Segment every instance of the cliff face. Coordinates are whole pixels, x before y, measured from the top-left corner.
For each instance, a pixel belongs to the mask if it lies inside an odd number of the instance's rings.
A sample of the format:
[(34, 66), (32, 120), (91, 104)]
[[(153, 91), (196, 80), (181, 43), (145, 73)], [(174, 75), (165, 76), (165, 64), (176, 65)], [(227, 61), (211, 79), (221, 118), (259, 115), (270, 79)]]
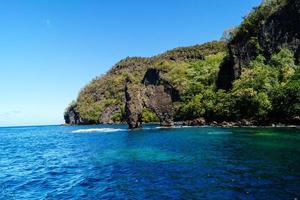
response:
[(76, 108), (77, 107), (76, 103), (72, 102), (74, 103), (69, 104), (71, 105), (66, 109), (64, 116), (65, 122), (67, 124), (73, 125), (77, 124), (81, 124), (81, 121), (80, 116)]
[(248, 66), (250, 61), (255, 59), (257, 55), (261, 54), (268, 60), (271, 56), (273, 54), (277, 52), (282, 48), (287, 48), (293, 52), (295, 56), (296, 63), (300, 63), (300, 0), (289, 0), (285, 1), (281, 0), (282, 1), (272, 1), (269, 3), (262, 4), (251, 13), (238, 28), (228, 45), (228, 50), (229, 54), (226, 61), (224, 61), (220, 69), (218, 84), (219, 88), (228, 90), (231, 86), (231, 82), (239, 77), (243, 68)]
[(126, 101), (125, 107), (126, 115), (126, 120), (128, 124), (130, 129), (141, 127), (142, 119), (142, 114), (144, 107), (154, 112), (157, 116), (160, 122), (161, 126), (173, 126), (173, 101), (179, 100), (179, 94), (177, 90), (165, 80), (162, 79), (159, 74), (160, 74), (159, 70), (155, 69), (148, 69), (145, 75), (141, 84), (134, 84), (129, 80), (126, 81), (125, 93)]

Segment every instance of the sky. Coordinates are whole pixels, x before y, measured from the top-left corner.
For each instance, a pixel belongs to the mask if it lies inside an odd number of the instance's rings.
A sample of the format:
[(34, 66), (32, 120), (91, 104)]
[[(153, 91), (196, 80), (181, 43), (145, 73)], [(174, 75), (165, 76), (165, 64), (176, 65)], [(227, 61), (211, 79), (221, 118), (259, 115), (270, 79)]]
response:
[(0, 126), (63, 124), (63, 113), (67, 105), (77, 97), (79, 91), (95, 77), (105, 73), (108, 69), (121, 59), (130, 56), (152, 56), (176, 47), (193, 45), (220, 39), (224, 30), (238, 25), (251, 8), (260, 4), (261, 0), (126, 0), (8, 0), (0, 0)]

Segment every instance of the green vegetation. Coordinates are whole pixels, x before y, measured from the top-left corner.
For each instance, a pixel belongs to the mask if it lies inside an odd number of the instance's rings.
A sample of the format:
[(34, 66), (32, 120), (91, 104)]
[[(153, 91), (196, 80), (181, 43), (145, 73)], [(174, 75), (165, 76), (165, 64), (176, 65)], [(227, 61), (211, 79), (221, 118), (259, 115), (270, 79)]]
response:
[(297, 70), (287, 83), (278, 86), (278, 87), (274, 88), (274, 90), (271, 95), (273, 107), (272, 114), (273, 117), (279, 120), (283, 121), (290, 118), (295, 119), (295, 118), (299, 118), (300, 112), (300, 72), (299, 67)]
[(159, 120), (155, 113), (148, 109), (144, 109), (142, 114), (142, 118), (143, 122), (147, 123), (152, 122), (159, 122)]
[[(224, 52), (220, 52), (213, 55), (206, 56), (204, 60), (198, 61), (190, 64), (186, 71), (185, 82), (186, 87), (182, 92), (181, 98), (181, 102), (176, 105), (176, 116), (177, 120), (189, 120), (201, 117), (211, 118), (214, 112), (213, 111), (216, 98), (216, 85), (215, 85), (219, 69), (220, 64), (226, 55), (225, 50)], [(181, 74), (178, 73), (178, 76), (182, 77)]]
[[(277, 120), (282, 121), (283, 119), (288, 120), (288, 118), (299, 116), (300, 113), (298, 108), (300, 104), (299, 97), (298, 98), (300, 84), (298, 75), (294, 72), (300, 68), (295, 65), (291, 52), (287, 49), (282, 49), (281, 51), (273, 55), (269, 63), (266, 63), (266, 59), (260, 54), (255, 60), (251, 62), (249, 67), (244, 69), (240, 78), (233, 83), (233, 89), (227, 94), (231, 96), (231, 118), (236, 119), (249, 119), (260, 122), (265, 122), (269, 120)], [(229, 109), (227, 105), (225, 109)]]
[(221, 90), (217, 91), (215, 85), (216, 75), (218, 72), (218, 67), (224, 57), (222, 53), (207, 57), (204, 61), (193, 63), (192, 67), (188, 69), (189, 87), (182, 96), (182, 103), (177, 104), (177, 120), (183, 120), (194, 119), (200, 117), (204, 117), (209, 120), (223, 121), (224, 120), (237, 120), (246, 119), (260, 123), (274, 119), (282, 121), (282, 113), (285, 113), (284, 119), (291, 117), (297, 117), (300, 113), (300, 89), (300, 85), (299, 74), (295, 74), (295, 71), (300, 69), (295, 64), (292, 53), (287, 49), (282, 49), (281, 51), (273, 55), (268, 64), (262, 55), (258, 55), (256, 59), (251, 62), (248, 67), (243, 69), (241, 77), (234, 82), (231, 90), (227, 92)]

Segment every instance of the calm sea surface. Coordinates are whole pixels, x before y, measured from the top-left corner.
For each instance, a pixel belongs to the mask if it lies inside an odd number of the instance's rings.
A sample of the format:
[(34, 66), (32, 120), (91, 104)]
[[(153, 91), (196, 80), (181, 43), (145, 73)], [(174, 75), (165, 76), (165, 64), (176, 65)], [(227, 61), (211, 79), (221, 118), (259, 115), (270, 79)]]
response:
[(0, 199), (123, 199), (258, 199), (300, 199), (300, 130), (292, 129), (233, 129), (211, 128), (184, 128), (160, 129), (153, 126), (147, 126), (143, 130), (133, 131), (128, 131), (125, 126), (75, 126), (71, 127), (57, 126), (42, 126), (38, 127), (26, 127), (0, 128)]

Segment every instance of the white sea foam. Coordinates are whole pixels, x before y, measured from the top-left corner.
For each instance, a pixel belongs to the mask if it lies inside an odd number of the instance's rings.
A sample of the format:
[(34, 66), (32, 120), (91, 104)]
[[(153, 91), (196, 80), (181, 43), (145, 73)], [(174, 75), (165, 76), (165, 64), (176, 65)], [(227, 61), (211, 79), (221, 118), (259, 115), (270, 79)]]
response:
[(177, 126), (163, 127), (159, 126), (155, 127), (145, 127), (141, 128), (144, 130), (148, 130), (163, 129), (174, 129), (189, 128), (194, 128), (197, 126), (179, 126), (175, 125)]
[(234, 134), (231, 132), (219, 132), (215, 131), (217, 132), (208, 132), (209, 135), (221, 135)]
[(80, 129), (72, 131), (72, 133), (85, 133), (100, 132), (106, 133), (113, 132), (126, 131), (126, 129), (109, 128), (94, 128), (92, 129)]

